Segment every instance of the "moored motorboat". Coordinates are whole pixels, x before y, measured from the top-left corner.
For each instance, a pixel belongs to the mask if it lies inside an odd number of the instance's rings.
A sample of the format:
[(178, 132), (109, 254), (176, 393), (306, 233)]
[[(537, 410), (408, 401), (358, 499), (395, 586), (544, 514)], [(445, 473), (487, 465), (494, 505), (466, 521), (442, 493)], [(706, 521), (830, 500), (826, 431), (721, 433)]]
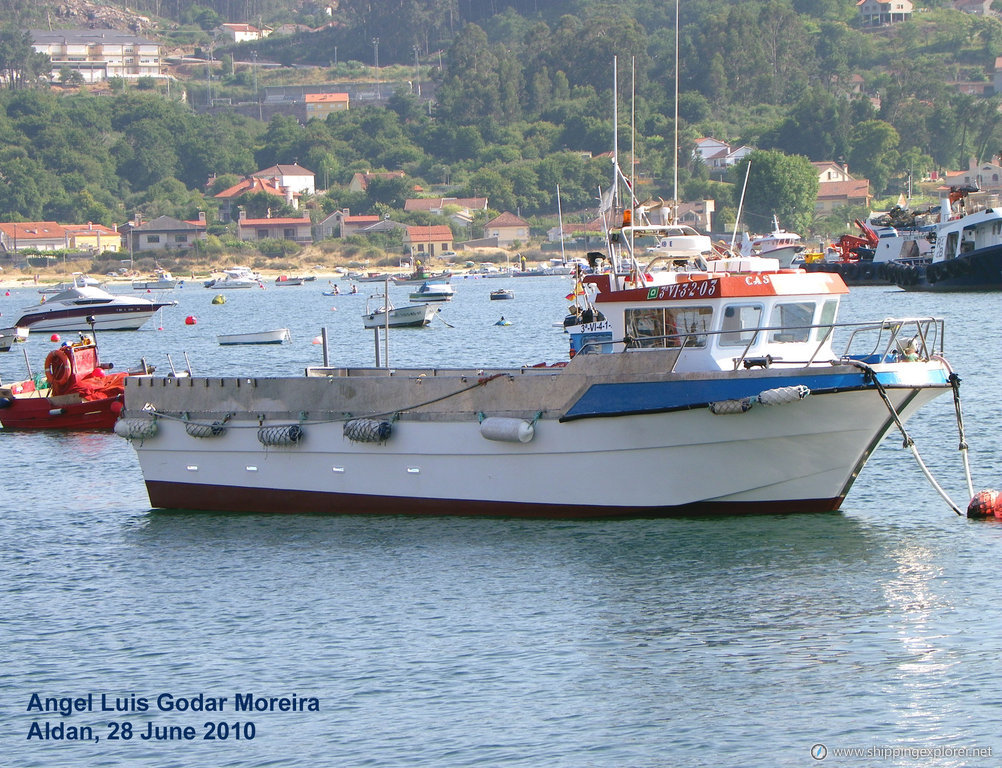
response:
[(806, 248), (800, 235), (782, 229), (779, 225), (778, 219), (774, 216), (773, 221), (774, 226), (772, 231), (765, 235), (751, 237), (745, 234), (742, 242), (741, 255), (746, 256), (756, 255), (761, 257), (777, 259), (781, 268), (791, 267)]
[(27, 340), (29, 333), (29, 329), (25, 327), (16, 327), (0, 328), (0, 351), (9, 351), (14, 344), (23, 342)]
[(450, 301), (453, 297), (455, 292), (451, 285), (445, 282), (424, 282), (418, 290), (410, 293), (409, 297), (412, 302), (441, 302)]
[[(91, 338), (83, 338), (78, 342), (58, 347), (46, 356), (44, 373), (0, 388), (0, 423), (6, 429), (54, 429), (67, 430), (82, 429), (111, 430), (123, 405), (124, 381), (132, 372), (108, 373), (112, 366), (99, 363), (97, 344)], [(144, 365), (138, 373), (147, 375), (151, 370)]]
[(394, 328), (411, 327), (422, 327), (428, 325), (435, 316), (438, 310), (428, 303), (395, 307), (391, 304), (388, 309), (384, 303), (377, 306), (367, 306), (366, 312), (363, 316), (363, 327), (368, 329), (388, 327)]
[(839, 508), (880, 439), (958, 381), (943, 356), (944, 323), (932, 318), (886, 318), (867, 323), (838, 323), (838, 308), (847, 288), (839, 276), (781, 268), (774, 258), (720, 256), (695, 232), (682, 232), (642, 267), (633, 250), (635, 242), (656, 229), (635, 217), (632, 201), (620, 227), (608, 235), (608, 270), (580, 277), (583, 309), (568, 329), (575, 354), (566, 362), (493, 368), (475, 360), (467, 367), (310, 367), (302, 377), (242, 377), (175, 382), (156, 379), (127, 381), (125, 411), (115, 430), (135, 447), (152, 507), (229, 511), (441, 514), (587, 518), (705, 513), (831, 511)]
[(241, 289), (259, 287), (263, 287), (260, 276), (255, 273), (249, 268), (240, 266), (226, 269), (221, 277), (208, 280), (204, 284), (205, 287), (217, 289)]
[(514, 292), (509, 289), (498, 289), (490, 291), (490, 300), (509, 300), (514, 299)]
[(175, 288), (182, 282), (179, 278), (175, 278), (170, 272), (164, 269), (158, 269), (152, 276), (132, 281), (132, 288), (138, 290), (170, 290)]
[(276, 277), (274, 282), (276, 286), (298, 286), (303, 285), (304, 279), (300, 277), (290, 277), (286, 275), (281, 275)]
[[(157, 379), (126, 382), (127, 412), (117, 431), (133, 441), (153, 506), (242, 511), (318, 511), (593, 517), (715, 512), (824, 511), (838, 509), (881, 437), (935, 397), (951, 390), (951, 370), (942, 356), (943, 322), (928, 318), (887, 318), (868, 323), (837, 323), (838, 302), (848, 291), (838, 275), (779, 269), (772, 259), (710, 260), (686, 270), (647, 276), (619, 268), (583, 278), (589, 304), (600, 309), (609, 332), (603, 343), (582, 344), (570, 362), (517, 368), (309, 368), (305, 377), (213, 379), (211, 388), (196, 379), (178, 384)], [(210, 439), (191, 436), (191, 422), (207, 428), (225, 418), (227, 424)], [(624, 466), (635, 481), (610, 481), (609, 471), (621, 478)], [(592, 328), (581, 323), (573, 333), (585, 338)], [(573, 477), (575, 482), (554, 484), (552, 477)], [(909, 341), (918, 352), (902, 354)]]
[(904, 262), (888, 269), (888, 275), (900, 287), (909, 291), (956, 292), (963, 291), (1002, 291), (1002, 207), (999, 194), (982, 192), (968, 187), (954, 187), (943, 201), (940, 221), (935, 227), (931, 258)]
[(141, 297), (129, 297), (111, 294), (100, 288), (75, 284), (63, 291), (48, 298), (43, 298), (42, 303), (24, 309), (14, 325), (29, 328), (33, 331), (49, 331), (134, 330), (140, 327), (162, 308), (176, 305), (175, 301), (154, 301)]
[(291, 341), (291, 335), (288, 328), (280, 328), (263, 331), (216, 335), (219, 345), (270, 344), (280, 344), (287, 341)]

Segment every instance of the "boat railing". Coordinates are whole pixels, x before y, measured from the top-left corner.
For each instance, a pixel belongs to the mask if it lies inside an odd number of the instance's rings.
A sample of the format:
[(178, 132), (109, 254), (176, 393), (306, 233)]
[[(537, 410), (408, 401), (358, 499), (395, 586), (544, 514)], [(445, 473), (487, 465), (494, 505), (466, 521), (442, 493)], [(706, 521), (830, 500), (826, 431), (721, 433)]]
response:
[[(943, 352), (944, 320), (930, 317), (888, 318), (880, 321), (827, 323), (797, 326), (764, 326), (735, 329), (705, 330), (642, 337), (630, 336), (616, 340), (603, 339), (587, 341), (576, 354), (595, 353), (622, 345), (622, 351), (636, 351), (651, 347), (677, 349), (680, 353), (673, 361), (669, 372), (673, 372), (684, 351), (706, 350), (710, 339), (738, 333), (749, 336), (739, 355), (732, 358), (734, 371), (741, 368), (768, 367), (774, 363), (803, 365), (826, 364), (833, 358), (838, 361), (850, 359), (871, 363), (890, 362), (909, 358), (926, 359)], [(794, 360), (774, 354), (786, 344), (799, 344), (797, 351), (805, 351), (804, 345), (809, 345), (805, 358)], [(835, 331), (843, 331), (849, 334), (841, 353), (823, 354), (830, 349)], [(787, 339), (772, 338), (764, 350), (759, 343), (762, 334), (785, 334)]]

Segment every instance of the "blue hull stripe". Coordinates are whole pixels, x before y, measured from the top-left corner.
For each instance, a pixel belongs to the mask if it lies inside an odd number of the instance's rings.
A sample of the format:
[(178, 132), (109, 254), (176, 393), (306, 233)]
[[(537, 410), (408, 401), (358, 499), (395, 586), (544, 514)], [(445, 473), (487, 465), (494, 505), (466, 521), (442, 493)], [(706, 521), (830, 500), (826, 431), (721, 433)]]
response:
[[(766, 390), (788, 386), (805, 385), (815, 394), (872, 389), (862, 373), (818, 373), (809, 375), (783, 376), (760, 378), (684, 380), (598, 384), (589, 387), (561, 418), (562, 421), (593, 417), (606, 417), (702, 408), (713, 402), (754, 397)], [(945, 374), (942, 370), (931, 371), (928, 380), (916, 383), (911, 377), (906, 384), (895, 372), (883, 372), (877, 377), (886, 388), (915, 387), (949, 387)]]

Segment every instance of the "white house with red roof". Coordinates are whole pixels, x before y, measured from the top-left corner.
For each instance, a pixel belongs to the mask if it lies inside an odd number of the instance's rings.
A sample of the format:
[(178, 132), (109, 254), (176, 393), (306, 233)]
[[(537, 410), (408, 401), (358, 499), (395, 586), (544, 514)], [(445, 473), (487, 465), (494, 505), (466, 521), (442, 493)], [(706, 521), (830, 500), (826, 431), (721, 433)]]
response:
[(233, 220), (233, 204), (236, 199), (246, 194), (253, 194), (263, 192), (279, 198), (288, 205), (294, 208), (298, 208), (300, 194), (293, 192), (290, 188), (277, 186), (271, 179), (254, 176), (249, 176), (232, 186), (216, 194), (214, 198), (221, 201), (220, 212), (220, 219), (223, 223)]
[(1002, 158), (995, 156), (989, 161), (978, 163), (973, 157), (969, 161), (969, 168), (961, 171), (948, 171), (942, 176), (943, 187), (948, 188), (952, 186), (975, 186), (982, 191), (995, 192), (1002, 192)]
[(41, 221), (29, 222), (0, 223), (0, 249), (8, 253), (25, 250), (51, 251), (64, 249), (68, 247), (66, 230), (63, 226), (55, 222)]
[(710, 137), (697, 138), (693, 152), (693, 157), (698, 157), (709, 170), (711, 177), (720, 177), (726, 174), (729, 168), (734, 165), (754, 151), (754, 148), (746, 145), (735, 147), (727, 143)]
[(297, 161), (290, 165), (286, 164), (275, 165), (252, 174), (252, 176), (268, 180), (277, 187), (290, 190), (293, 194), (302, 195), (314, 195), (316, 191), (315, 184), (315, 173), (299, 165)]
[(224, 23), (219, 25), (218, 30), (220, 34), (231, 39), (236, 43), (256, 40), (264, 38), (268, 36), (270, 31), (266, 29), (262, 29), (246, 23)]

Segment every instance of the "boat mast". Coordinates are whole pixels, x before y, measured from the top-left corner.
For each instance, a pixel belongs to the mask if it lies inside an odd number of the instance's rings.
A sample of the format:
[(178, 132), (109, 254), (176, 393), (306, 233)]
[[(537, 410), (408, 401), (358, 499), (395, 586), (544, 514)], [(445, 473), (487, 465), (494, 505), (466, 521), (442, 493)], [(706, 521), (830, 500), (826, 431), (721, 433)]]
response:
[(676, 0), (675, 27), (675, 63), (674, 106), (674, 157), (673, 168), (674, 172), (673, 189), (672, 221), (673, 225), (677, 223), (677, 212), (679, 203), (678, 190), (678, 167), (679, 153), (678, 120), (679, 81), (680, 77), (679, 66), (679, 12), (680, 0)]

